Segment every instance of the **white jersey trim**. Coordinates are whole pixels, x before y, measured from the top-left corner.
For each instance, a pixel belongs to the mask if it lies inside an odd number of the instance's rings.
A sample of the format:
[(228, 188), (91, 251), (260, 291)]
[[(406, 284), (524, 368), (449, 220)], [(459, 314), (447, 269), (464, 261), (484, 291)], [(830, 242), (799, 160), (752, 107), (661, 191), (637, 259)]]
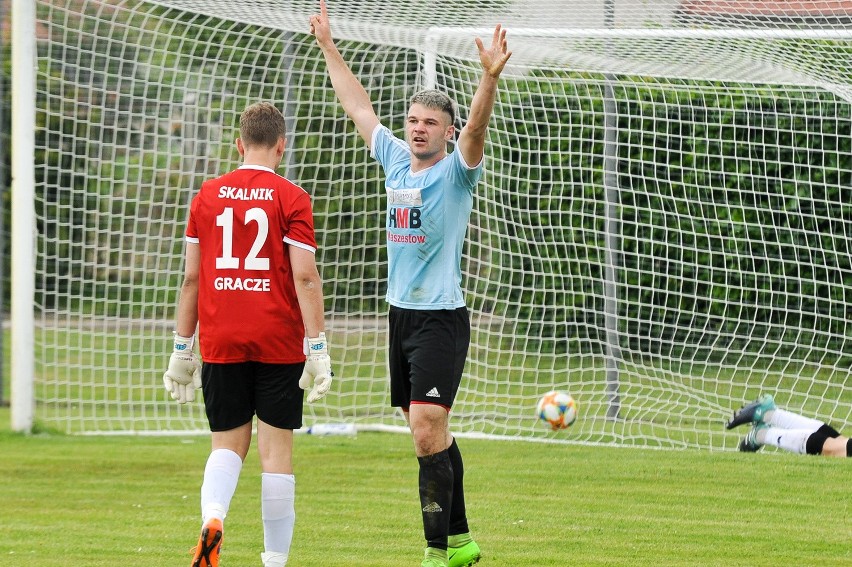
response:
[(464, 157), (457, 147), (456, 147), (452, 153), (458, 153), (458, 159), (461, 164), (468, 170), (473, 170), (482, 167), (484, 168), (485, 157), (484, 152), (478, 164), (472, 166), (467, 163)]
[(410, 155), (411, 151), (410, 146), (395, 136), (393, 134), (389, 129), (381, 124), (377, 124), (371, 135), (370, 152), (370, 157), (375, 158), (375, 149), (376, 145), (375, 141), (379, 131), (383, 129), (388, 131), (391, 135), (391, 141), (396, 145), (406, 150)]
[(238, 169), (243, 169), (260, 170), (278, 174), (274, 170), (268, 167), (260, 165), (252, 164), (244, 164), (240, 166), (239, 165)]
[(287, 237), (283, 237), (283, 241), (287, 244), (303, 249), (312, 253), (316, 253), (316, 248), (307, 244), (297, 241)]

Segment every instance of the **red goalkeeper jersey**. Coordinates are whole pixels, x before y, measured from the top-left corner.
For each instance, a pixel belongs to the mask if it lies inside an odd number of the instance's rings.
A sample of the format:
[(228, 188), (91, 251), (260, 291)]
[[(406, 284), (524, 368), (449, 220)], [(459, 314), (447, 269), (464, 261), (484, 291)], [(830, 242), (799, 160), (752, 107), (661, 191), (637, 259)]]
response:
[(198, 305), (200, 351), (204, 362), (227, 363), (251, 361), (282, 364), (303, 362), (304, 325), (296, 294), (287, 246), (296, 246), (315, 253), (316, 243), (309, 195), (301, 188), (266, 167), (245, 165), (218, 178), (206, 181), (192, 201), (185, 239), (200, 245), (200, 267)]

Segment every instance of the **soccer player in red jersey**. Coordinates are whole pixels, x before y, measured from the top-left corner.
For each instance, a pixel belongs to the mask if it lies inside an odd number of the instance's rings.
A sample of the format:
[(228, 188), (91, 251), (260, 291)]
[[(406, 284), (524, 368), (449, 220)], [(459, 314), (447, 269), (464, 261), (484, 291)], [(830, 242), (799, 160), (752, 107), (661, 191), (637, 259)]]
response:
[[(265, 550), (261, 555), (264, 567), (284, 567), (293, 536), (295, 483), (292, 464), (293, 430), (302, 427), (303, 389), (310, 389), (309, 403), (326, 394), (333, 380), (325, 335), (322, 286), (315, 260), (316, 245), (310, 199), (303, 189), (275, 173), (285, 149), (285, 121), (281, 113), (270, 103), (256, 103), (245, 109), (240, 118), (240, 136), (235, 143), (244, 163), (237, 169), (204, 183), (192, 201), (186, 234), (185, 273), (180, 295), (173, 351), (164, 378), (165, 387), (179, 403), (192, 402), (200, 382), (212, 438), (212, 449), (205, 468), (201, 494), (202, 530), (191, 567), (218, 567), (225, 518), (251, 441), (253, 418), (257, 415), (257, 441), (262, 473), (262, 514)], [(192, 351), (197, 326), (203, 368)]]

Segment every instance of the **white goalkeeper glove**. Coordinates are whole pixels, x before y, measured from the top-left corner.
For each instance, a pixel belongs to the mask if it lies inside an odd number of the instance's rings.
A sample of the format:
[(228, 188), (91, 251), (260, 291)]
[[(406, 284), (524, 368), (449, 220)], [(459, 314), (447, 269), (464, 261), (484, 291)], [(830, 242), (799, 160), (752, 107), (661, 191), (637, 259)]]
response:
[(193, 350), (193, 337), (185, 337), (175, 334), (174, 339), (173, 351), (170, 357), (167, 371), (163, 375), (164, 386), (174, 400), (181, 404), (192, 402), (195, 398), (195, 390), (201, 387), (200, 363)]
[(321, 331), (317, 338), (305, 338), (305, 353), (307, 357), (304, 369), (299, 384), (302, 389), (310, 391), (307, 397), (307, 402), (312, 403), (322, 398), (329, 391), (332, 381), (333, 373), (331, 369), (331, 365), (325, 333)]

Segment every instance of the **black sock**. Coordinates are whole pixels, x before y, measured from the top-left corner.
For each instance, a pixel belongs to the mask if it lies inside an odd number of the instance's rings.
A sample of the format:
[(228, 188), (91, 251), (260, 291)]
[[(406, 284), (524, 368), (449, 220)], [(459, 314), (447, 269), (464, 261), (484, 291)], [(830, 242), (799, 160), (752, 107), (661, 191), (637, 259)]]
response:
[(432, 455), (418, 457), (419, 466), (419, 488), (425, 538), (427, 542), (427, 546), (439, 549), (446, 549), (450, 514), (452, 508), (453, 492), (453, 468), (446, 450)]
[(454, 475), (452, 499), (452, 507), (450, 515), (449, 534), (454, 535), (469, 533), (469, 528), (466, 515), (464, 491), (464, 468), (462, 456), (455, 439), (453, 441), (447, 451)]
[(852, 457), (852, 439), (848, 439), (846, 447), (847, 457)]

